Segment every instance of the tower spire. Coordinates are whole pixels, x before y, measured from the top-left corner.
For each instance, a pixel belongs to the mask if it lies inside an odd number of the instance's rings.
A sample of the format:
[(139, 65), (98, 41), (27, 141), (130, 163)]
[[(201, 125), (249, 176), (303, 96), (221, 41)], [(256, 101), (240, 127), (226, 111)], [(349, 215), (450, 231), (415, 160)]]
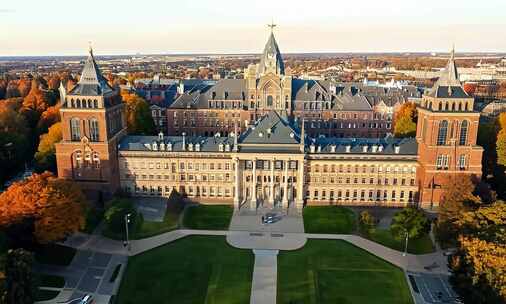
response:
[(91, 41), (88, 41), (89, 51), (90, 56), (93, 56), (93, 52), (92, 43)]

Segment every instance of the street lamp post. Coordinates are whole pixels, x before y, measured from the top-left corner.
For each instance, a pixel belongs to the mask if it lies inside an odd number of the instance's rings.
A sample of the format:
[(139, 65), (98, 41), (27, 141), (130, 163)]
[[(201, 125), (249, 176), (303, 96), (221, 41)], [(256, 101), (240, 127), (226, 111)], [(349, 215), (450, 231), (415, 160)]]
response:
[(403, 253), (403, 256), (406, 256), (407, 254), (408, 242), (409, 234), (407, 229), (405, 229), (406, 233), (405, 244), (405, 249)]
[(125, 223), (125, 227), (126, 237), (125, 243), (124, 243), (128, 250), (129, 252), (131, 249), (131, 247), (129, 239), (129, 226), (131, 213), (127, 213), (129, 214), (125, 214), (124, 219)]

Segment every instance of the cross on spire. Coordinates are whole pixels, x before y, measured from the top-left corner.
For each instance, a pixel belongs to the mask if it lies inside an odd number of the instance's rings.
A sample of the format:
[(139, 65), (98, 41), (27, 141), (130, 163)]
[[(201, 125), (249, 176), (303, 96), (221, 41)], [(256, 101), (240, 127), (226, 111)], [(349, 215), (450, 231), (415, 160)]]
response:
[(89, 41), (88, 40), (89, 50), (90, 55), (93, 55), (92, 43), (93, 42)]
[(274, 21), (272, 20), (270, 24), (266, 25), (271, 29), (271, 32), (273, 32), (275, 26), (276, 28), (277, 24), (274, 24)]

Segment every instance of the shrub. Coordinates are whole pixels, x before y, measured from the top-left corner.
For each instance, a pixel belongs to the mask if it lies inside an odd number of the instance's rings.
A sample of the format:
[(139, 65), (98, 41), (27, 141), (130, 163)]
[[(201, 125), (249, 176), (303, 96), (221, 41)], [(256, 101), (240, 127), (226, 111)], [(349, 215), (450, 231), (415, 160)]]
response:
[(359, 221), (361, 228), (367, 232), (368, 232), (374, 229), (376, 225), (377, 221), (375, 217), (368, 211), (366, 210), (367, 211), (362, 211), (360, 214)]

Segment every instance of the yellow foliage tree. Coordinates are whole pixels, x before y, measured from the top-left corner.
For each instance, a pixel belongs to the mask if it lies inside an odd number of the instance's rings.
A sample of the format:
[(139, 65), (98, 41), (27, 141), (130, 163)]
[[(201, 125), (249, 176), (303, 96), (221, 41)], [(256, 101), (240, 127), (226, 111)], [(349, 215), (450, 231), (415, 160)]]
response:
[(498, 120), (499, 124), (500, 130), (497, 136), (496, 146), (497, 158), (497, 163), (501, 165), (506, 166), (506, 113), (501, 113)]
[(395, 116), (394, 123), (394, 133), (395, 137), (414, 137), (416, 134), (416, 124), (417, 120), (416, 105), (411, 102), (405, 102), (397, 112)]
[(34, 174), (26, 180), (14, 184), (0, 195), (0, 226), (5, 227), (22, 222), (27, 219), (34, 219), (34, 235), (39, 243), (47, 243), (63, 239), (67, 236), (83, 228), (85, 223), (85, 216), (86, 200), (80, 188), (74, 183), (70, 181), (56, 178), (49, 171), (42, 174)]
[(49, 128), (48, 133), (41, 135), (38, 150), (35, 155), (36, 165), (37, 171), (41, 171), (50, 170), (54, 172), (56, 169), (55, 144), (61, 141), (62, 139), (61, 122), (59, 122), (54, 124)]

